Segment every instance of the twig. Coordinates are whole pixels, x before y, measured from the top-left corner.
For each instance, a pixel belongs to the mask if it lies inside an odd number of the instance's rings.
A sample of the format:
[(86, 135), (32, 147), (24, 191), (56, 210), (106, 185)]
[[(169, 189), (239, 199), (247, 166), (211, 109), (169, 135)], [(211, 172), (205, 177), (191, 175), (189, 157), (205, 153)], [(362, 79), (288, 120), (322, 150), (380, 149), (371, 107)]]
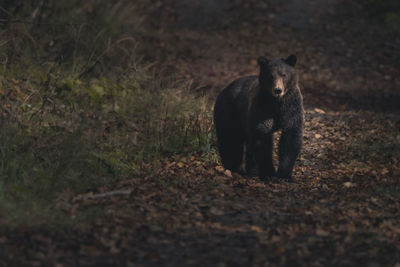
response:
[(1, 6), (0, 7), (1, 12), (2, 11), (11, 17), (14, 15)]
[(118, 195), (127, 195), (131, 194), (132, 191), (130, 190), (115, 190), (117, 191), (113, 191), (102, 193), (92, 195), (78, 196), (72, 199), (72, 202), (80, 201), (84, 200), (95, 199), (103, 198)]
[(22, 23), (26, 24), (41, 25), (58, 25), (73, 26), (77, 26), (82, 24), (76, 23), (44, 23), (31, 21), (27, 20), (15, 19), (0, 19), (0, 23)]

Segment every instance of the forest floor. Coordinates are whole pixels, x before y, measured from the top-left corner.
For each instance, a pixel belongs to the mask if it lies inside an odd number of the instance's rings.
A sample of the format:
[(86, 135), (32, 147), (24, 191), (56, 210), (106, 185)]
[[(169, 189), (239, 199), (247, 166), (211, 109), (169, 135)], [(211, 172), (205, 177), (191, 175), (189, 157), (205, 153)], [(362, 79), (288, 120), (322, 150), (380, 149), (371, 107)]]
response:
[[(257, 56), (285, 56), (296, 53), (306, 110), (306, 117), (303, 150), (294, 170), (294, 183), (275, 181), (267, 183), (233, 174), (199, 155), (166, 159), (161, 162), (162, 167), (155, 175), (130, 179), (77, 196), (66, 193), (59, 197), (55, 205), (73, 219), (84, 211), (89, 218), (65, 230), (37, 227), (13, 227), (0, 237), (0, 265), (101, 266), (107, 265), (136, 266), (337, 266), (400, 266), (400, 94), (398, 90), (400, 83), (399, 68), (394, 65), (390, 43), (376, 37), (378, 33), (365, 22), (362, 7), (344, 0), (326, 1), (291, 0), (282, 4), (277, 1), (198, 1), (169, 0), (155, 3), (157, 7), (148, 22), (150, 28), (155, 32), (154, 55), (160, 59), (165, 69), (170, 68), (194, 81), (198, 93), (209, 95), (212, 99), (228, 82), (240, 76), (257, 73)], [(0, 221), (0, 228), (5, 229), (8, 221)]]

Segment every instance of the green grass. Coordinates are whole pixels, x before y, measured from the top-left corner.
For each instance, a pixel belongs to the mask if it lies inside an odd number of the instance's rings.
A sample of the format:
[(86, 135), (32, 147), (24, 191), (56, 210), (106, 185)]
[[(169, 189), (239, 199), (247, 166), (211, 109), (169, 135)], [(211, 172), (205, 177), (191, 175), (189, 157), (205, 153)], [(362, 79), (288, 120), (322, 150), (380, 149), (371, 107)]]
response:
[(158, 168), (158, 159), (175, 155), (201, 154), (209, 158), (216, 158), (213, 146), (214, 134), (212, 128), (212, 110), (208, 99), (191, 94), (191, 82), (174, 75), (166, 77), (159, 74), (154, 63), (143, 60), (151, 44), (138, 44), (144, 33), (141, 27), (142, 18), (135, 15), (136, 7), (127, 1), (120, 1), (115, 3), (83, 5), (75, 1), (70, 2), (49, 0), (24, 4), (16, 13), (17, 4), (8, 1), (7, 11), (10, 15), (10, 22), (6, 22), (8, 32), (0, 42), (0, 55), (4, 56), (0, 64), (0, 184), (0, 213), (11, 218), (25, 218), (29, 213), (31, 217), (47, 212), (48, 216), (53, 216), (55, 199), (64, 192), (80, 193), (93, 190), (97, 187), (114, 183), (119, 180), (147, 175)]
[(205, 98), (197, 98), (189, 92), (189, 85), (184, 82), (177, 82), (162, 88), (153, 82), (160, 78), (148, 76), (144, 73), (136, 73), (125, 77), (117, 83), (105, 78), (84, 81), (61, 78), (50, 79), (49, 86), (41, 86), (42, 82), (23, 82), (15, 84), (12, 79), (6, 79), (5, 84), (13, 96), (5, 105), (10, 107), (11, 113), (3, 112), (2, 129), (0, 136), (0, 177), (2, 193), (15, 200), (41, 195), (53, 199), (54, 194), (67, 188), (76, 192), (81, 192), (104, 183), (110, 183), (117, 179), (143, 175), (143, 163), (152, 163), (159, 157), (197, 152), (210, 152), (213, 139), (211, 109), (209, 104)]

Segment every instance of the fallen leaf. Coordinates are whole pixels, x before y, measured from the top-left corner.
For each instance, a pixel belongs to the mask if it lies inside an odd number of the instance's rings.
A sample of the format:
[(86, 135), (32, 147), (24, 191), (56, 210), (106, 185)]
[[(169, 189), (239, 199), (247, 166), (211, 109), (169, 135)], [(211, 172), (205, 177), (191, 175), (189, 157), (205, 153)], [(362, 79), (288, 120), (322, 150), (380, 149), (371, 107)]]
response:
[(228, 177), (232, 178), (232, 174), (230, 170), (225, 170), (224, 175)]
[(318, 228), (317, 227), (316, 233), (319, 237), (320, 236), (324, 237), (329, 236), (329, 232), (326, 231), (322, 229)]
[(224, 211), (221, 210), (215, 207), (211, 207), (210, 209), (210, 213), (214, 215), (219, 216), (224, 215)]
[(318, 112), (317, 113), (323, 114), (327, 113), (323, 110), (318, 108), (315, 108), (314, 111)]
[(347, 188), (353, 187), (357, 185), (355, 184), (350, 182), (347, 182), (343, 183), (343, 186)]
[(385, 175), (389, 173), (389, 170), (387, 168), (383, 168), (381, 172), (382, 175)]
[(281, 239), (279, 236), (275, 235), (273, 235), (270, 240), (270, 242), (275, 243), (280, 241)]
[(217, 166), (216, 165), (215, 170), (220, 173), (224, 173), (225, 169), (221, 166)]
[(315, 134), (315, 138), (319, 139), (322, 138), (322, 135), (319, 134)]
[(249, 228), (252, 228), (250, 229), (259, 233), (263, 232), (263, 231), (259, 226), (253, 225)]

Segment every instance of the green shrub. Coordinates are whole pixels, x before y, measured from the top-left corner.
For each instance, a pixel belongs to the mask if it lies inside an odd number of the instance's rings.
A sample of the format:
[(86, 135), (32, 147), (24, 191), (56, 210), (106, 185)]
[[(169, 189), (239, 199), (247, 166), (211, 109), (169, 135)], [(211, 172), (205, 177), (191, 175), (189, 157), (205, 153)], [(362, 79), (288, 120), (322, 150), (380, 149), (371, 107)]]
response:
[[(13, 99), (3, 104), (11, 107), (12, 113), (2, 113), (4, 122), (1, 126), (3, 130), (0, 134), (0, 182), (7, 192), (17, 198), (30, 192), (36, 195), (52, 196), (52, 193), (68, 188), (74, 191), (81, 191), (102, 183), (129, 176), (141, 175), (143, 163), (152, 162), (159, 157), (182, 153), (204, 152), (210, 150), (212, 141), (212, 119), (209, 104), (205, 98), (196, 97), (189, 92), (190, 86), (185, 82), (175, 82), (161, 88), (156, 77), (149, 76), (145, 73), (135, 72), (117, 83), (105, 78), (91, 80), (87, 82), (62, 78), (50, 78), (50, 81), (34, 81), (15, 84), (10, 79), (5, 82)], [(30, 91), (29, 100), (25, 97)], [(47, 82), (46, 87), (40, 85)]]

